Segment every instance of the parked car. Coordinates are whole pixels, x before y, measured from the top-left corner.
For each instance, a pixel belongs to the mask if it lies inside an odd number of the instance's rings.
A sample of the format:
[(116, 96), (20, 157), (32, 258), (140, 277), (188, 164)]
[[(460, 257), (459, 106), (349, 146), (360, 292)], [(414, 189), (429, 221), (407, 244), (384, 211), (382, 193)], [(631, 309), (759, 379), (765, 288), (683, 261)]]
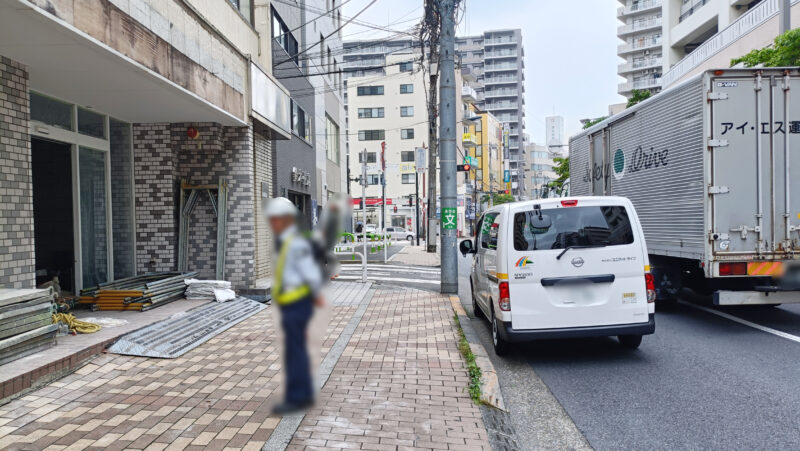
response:
[(413, 231), (407, 230), (402, 227), (386, 227), (385, 231), (392, 239), (397, 240), (402, 240), (413, 241), (414, 239)]
[(633, 349), (639, 347), (643, 335), (654, 333), (654, 306), (655, 292), (643, 233), (636, 212), (628, 199), (617, 197), (580, 197), (543, 199), (505, 204), (489, 209), (479, 218), (477, 238), (460, 242), (460, 251), (465, 255), (474, 255), (470, 279), (475, 315), (490, 318), (495, 352), (500, 356), (508, 350), (509, 343), (540, 339), (604, 336), (617, 336), (622, 346)]

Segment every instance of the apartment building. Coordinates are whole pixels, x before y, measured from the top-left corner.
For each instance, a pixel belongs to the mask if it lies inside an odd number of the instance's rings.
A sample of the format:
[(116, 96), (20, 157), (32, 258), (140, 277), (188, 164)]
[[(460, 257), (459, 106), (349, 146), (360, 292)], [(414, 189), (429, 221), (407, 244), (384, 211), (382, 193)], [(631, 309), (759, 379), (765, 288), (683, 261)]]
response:
[(618, 9), (617, 16), (623, 24), (618, 27), (617, 36), (624, 42), (618, 46), (618, 55), (625, 61), (618, 66), (618, 74), (626, 80), (618, 86), (618, 93), (628, 98), (634, 89), (645, 90), (655, 93), (661, 91), (661, 78), (666, 62), (662, 55), (662, 47), (663, 33), (662, 0), (620, 0), (623, 6)]
[(518, 196), (525, 191), (524, 185), (525, 181), (520, 171), (524, 148), (525, 116), (525, 53), (520, 29), (506, 29), (485, 32), (481, 35), (456, 38), (456, 51), (460, 58), (464, 72), (474, 75), (474, 81), (469, 81), (469, 86), (476, 90), (478, 109), (492, 113), (503, 125), (508, 134), (508, 144), (505, 157), (509, 162), (509, 169), (518, 174), (512, 176), (512, 192)]
[[(166, 0), (67, 2), (0, 0), (0, 194), (0, 286), (28, 289), (57, 277), (67, 293), (119, 278), (152, 271), (199, 270), (202, 278), (213, 278), (220, 273), (238, 287), (251, 287), (270, 274), (271, 241), (262, 211), (262, 201), (272, 196), (272, 154), (275, 142), (292, 137), (290, 92), (273, 77), (271, 42), (270, 11), (266, 0)], [(204, 186), (192, 209), (182, 209), (182, 199), (189, 200), (188, 186)]]
[(534, 143), (529, 143), (526, 145), (525, 160), (525, 173), (529, 183), (528, 186), (531, 199), (541, 198), (544, 191), (548, 184), (556, 179), (557, 175), (554, 170), (555, 164), (553, 157), (562, 156), (562, 153), (551, 151), (548, 147)]
[[(616, 16), (623, 24), (618, 27), (617, 35), (624, 42), (618, 46), (618, 54), (624, 61), (618, 66), (618, 73), (626, 80), (617, 87), (620, 94), (629, 97), (633, 89), (648, 90), (654, 93), (659, 91), (706, 69), (728, 67), (731, 59), (743, 55), (751, 50), (769, 45), (777, 35), (781, 33), (779, 15), (781, 0), (622, 0)], [(791, 0), (793, 24), (800, 20), (800, 1)]]

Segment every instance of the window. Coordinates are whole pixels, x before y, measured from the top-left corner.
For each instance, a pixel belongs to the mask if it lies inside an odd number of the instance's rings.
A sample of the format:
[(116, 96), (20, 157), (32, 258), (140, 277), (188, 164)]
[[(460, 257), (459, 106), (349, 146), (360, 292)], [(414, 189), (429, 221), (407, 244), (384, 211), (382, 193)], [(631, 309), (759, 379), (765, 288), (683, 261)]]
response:
[(277, 13), (274, 8), (271, 9), (272, 19), (272, 37), (276, 44), (285, 50), (293, 61), (297, 64), (299, 64), (298, 53), (299, 50), (297, 41), (294, 37), (285, 23)]
[(401, 129), (401, 139), (413, 139), (414, 137), (414, 129)]
[(414, 92), (414, 88), (413, 84), (401, 84), (400, 87), (400, 94), (410, 94)]
[(322, 71), (324, 66), (325, 66), (325, 55), (324, 51), (325, 45), (325, 39), (323, 34), (320, 34), (319, 48), (320, 60), (319, 68), (321, 72)]
[(631, 244), (634, 240), (631, 224), (625, 208), (621, 206), (592, 206), (549, 209), (541, 210), (542, 215), (548, 215), (551, 221), (551, 227), (544, 229), (535, 227), (532, 220), (536, 213), (532, 211), (516, 213), (514, 217), (514, 246), (517, 251), (531, 251), (549, 249), (563, 249), (569, 246), (611, 246)]
[(247, 22), (252, 23), (251, 12), (251, 6), (252, 0), (228, 0), (232, 6), (236, 8)]
[(400, 72), (411, 72), (413, 69), (413, 62), (404, 62), (399, 64), (399, 68)]
[(292, 113), (292, 129), (294, 134), (311, 143), (311, 117), (293, 100), (291, 101)]
[(359, 141), (376, 141), (385, 139), (385, 130), (359, 130)]
[(367, 177), (367, 184), (370, 185), (380, 185), (380, 174), (368, 174)]
[(332, 70), (333, 62), (331, 50), (329, 46), (327, 48), (327, 64), (326, 68), (327, 72), (331, 72)]
[(477, 157), (481, 157), (482, 155), (482, 145), (477, 145), (475, 149), (475, 156)]
[(380, 95), (384, 95), (384, 86), (358, 86), (357, 89), (357, 95), (359, 96)]
[(402, 151), (401, 154), (401, 161), (404, 162), (411, 162), (415, 161), (415, 152), (413, 151)]
[[(377, 153), (375, 152), (368, 152), (366, 153), (367, 157), (367, 163), (376, 163), (377, 159)], [(359, 152), (359, 163), (363, 163), (364, 161), (363, 160), (364, 152)]]
[(328, 116), (326, 116), (326, 147), (327, 159), (339, 165), (340, 151), (339, 147), (340, 137), (339, 126)]
[(30, 120), (39, 122), (65, 130), (73, 130), (73, 110), (72, 105), (44, 96), (34, 92), (30, 92)]
[(78, 133), (102, 139), (106, 138), (105, 116), (80, 107), (78, 109)]
[(487, 213), (481, 222), (479, 233), (479, 240), (482, 248), (487, 249), (496, 249), (497, 245), (497, 227), (493, 227), (494, 221), (497, 216), (497, 213)]
[(378, 108), (358, 108), (358, 118), (384, 118), (384, 110), (383, 106)]
[(414, 113), (414, 109), (413, 106), (402, 106), (401, 109), (400, 113), (401, 117), (413, 117)]
[(414, 184), (416, 180), (416, 174), (414, 173), (409, 173), (407, 174), (402, 174), (402, 184)]

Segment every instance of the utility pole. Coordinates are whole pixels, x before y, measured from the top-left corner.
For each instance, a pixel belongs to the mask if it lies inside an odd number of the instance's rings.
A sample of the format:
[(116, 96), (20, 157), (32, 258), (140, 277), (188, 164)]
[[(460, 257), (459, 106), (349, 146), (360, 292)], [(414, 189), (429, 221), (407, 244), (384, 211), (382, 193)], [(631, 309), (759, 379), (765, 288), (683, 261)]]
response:
[(781, 0), (780, 10), (781, 32), (782, 34), (790, 30), (791, 30), (791, 0)]
[(435, 253), (437, 248), (436, 231), (436, 176), (437, 160), (438, 140), (436, 128), (437, 120), (437, 95), (438, 73), (434, 70), (439, 68), (434, 66), (432, 62), (438, 59), (438, 51), (432, 43), (431, 50), (431, 57), (429, 61), (430, 73), (429, 82), (430, 92), (429, 97), (428, 120), (429, 125), (428, 130), (429, 139), (428, 160), (428, 192), (427, 196), (428, 202), (427, 216), (428, 222), (426, 241), (427, 248), (427, 252), (431, 253)]
[(386, 227), (385, 220), (385, 214), (386, 192), (386, 185), (385, 178), (386, 166), (385, 153), (386, 143), (382, 141), (381, 146), (381, 178), (382, 192), (381, 215), (381, 234), (385, 231)]
[(419, 193), (419, 177), (420, 173), (415, 173), (415, 206), (416, 228), (416, 245), (419, 246), (420, 244), (420, 216)]
[(366, 189), (368, 181), (367, 178), (367, 149), (365, 148), (362, 154), (362, 178), (361, 182), (362, 188), (362, 208), (361, 208), (363, 216), (362, 231), (363, 254), (362, 275), (362, 282), (366, 283), (367, 279), (367, 265), (368, 255), (367, 250), (366, 221)]
[(454, 294), (458, 293), (457, 239), (456, 235), (457, 216), (456, 141), (456, 108), (454, 48), (455, 44), (455, 0), (439, 0), (439, 8), (441, 20), (440, 69), (440, 115), (439, 134), (440, 138), (441, 208), (441, 293)]

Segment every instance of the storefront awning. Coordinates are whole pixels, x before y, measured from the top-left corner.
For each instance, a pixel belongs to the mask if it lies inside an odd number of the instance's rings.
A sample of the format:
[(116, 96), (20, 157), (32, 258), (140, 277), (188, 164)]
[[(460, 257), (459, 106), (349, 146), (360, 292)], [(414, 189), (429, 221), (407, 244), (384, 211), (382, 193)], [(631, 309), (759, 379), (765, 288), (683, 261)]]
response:
[(243, 110), (240, 118), (213, 104), (68, 24), (25, 1), (17, 0), (0, 0), (0, 54), (26, 65), (29, 71), (29, 89), (97, 110), (124, 121), (143, 123), (172, 122), (216, 122), (223, 125), (246, 126)]

